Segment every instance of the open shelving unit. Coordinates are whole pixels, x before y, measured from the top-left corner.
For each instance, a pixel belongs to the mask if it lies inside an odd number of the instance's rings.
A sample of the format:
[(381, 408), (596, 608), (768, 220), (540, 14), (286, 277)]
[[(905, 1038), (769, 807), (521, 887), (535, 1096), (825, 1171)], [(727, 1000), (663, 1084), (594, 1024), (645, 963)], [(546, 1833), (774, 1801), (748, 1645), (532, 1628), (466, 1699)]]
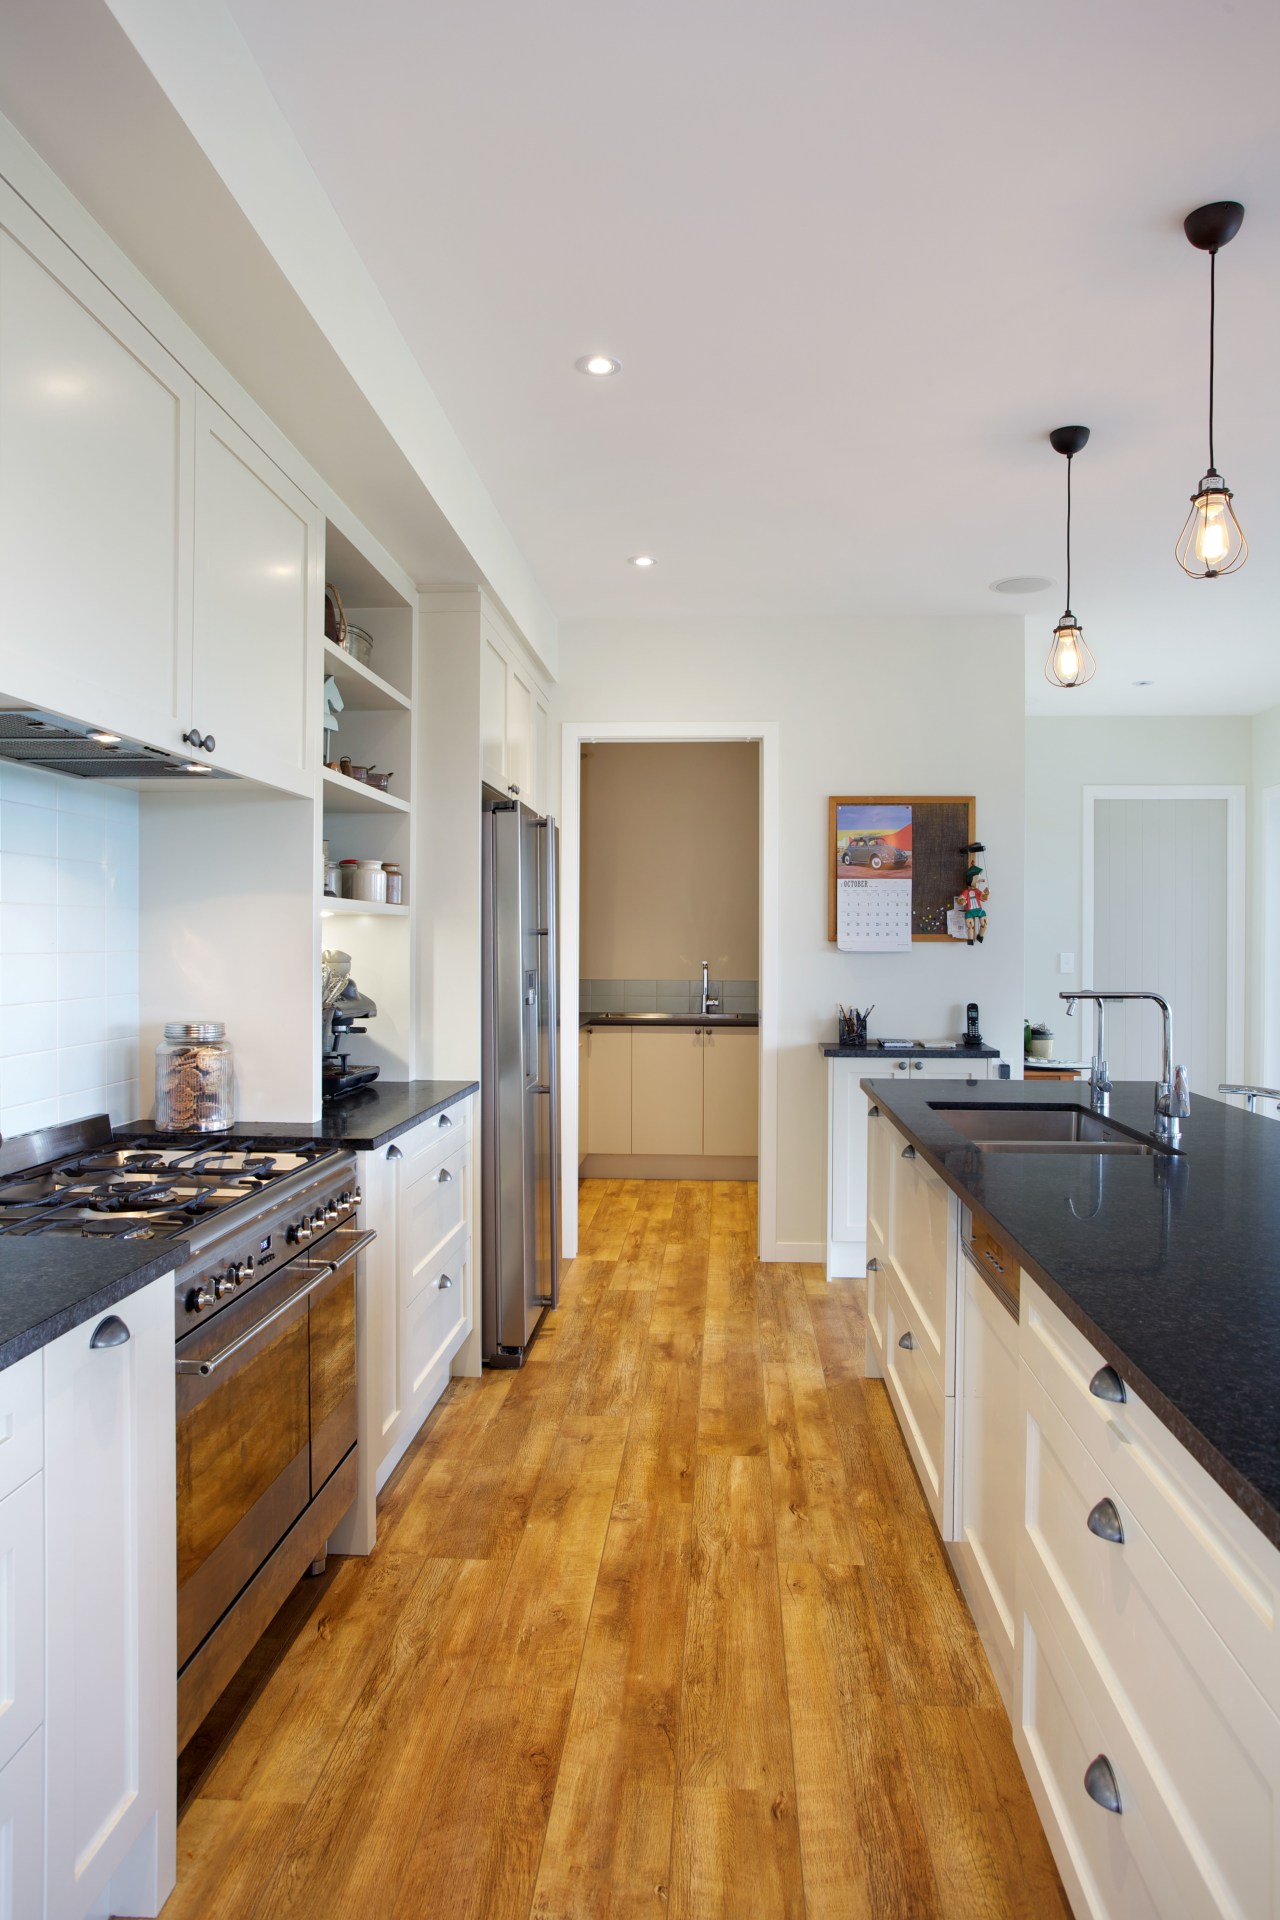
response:
[(326, 766), (321, 778), (322, 834), (333, 860), (355, 858), (397, 862), (404, 876), (405, 902), (395, 905), (326, 896), (317, 888), (322, 945), (350, 953), (353, 977), (379, 1008), (353, 1049), (354, 1059), (379, 1066), (384, 1078), (405, 1079), (415, 1075), (413, 902), (416, 882), (414, 821), (417, 606), (411, 582), (398, 583), (346, 532), (331, 521), (326, 526), (325, 577), (338, 587), (349, 623), (365, 629), (374, 641), (371, 663), (366, 667), (330, 639), (323, 641), (323, 674), (334, 679), (344, 704), (327, 754), (392, 773), (392, 792), (383, 792)]

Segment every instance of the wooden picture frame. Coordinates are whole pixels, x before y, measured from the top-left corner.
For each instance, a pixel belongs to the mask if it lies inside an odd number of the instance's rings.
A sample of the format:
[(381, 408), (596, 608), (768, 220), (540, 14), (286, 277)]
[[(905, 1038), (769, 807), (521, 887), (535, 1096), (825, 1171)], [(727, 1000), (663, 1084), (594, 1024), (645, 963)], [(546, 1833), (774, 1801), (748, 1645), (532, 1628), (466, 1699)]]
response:
[(968, 861), (962, 849), (976, 839), (976, 802), (974, 796), (897, 795), (889, 796), (831, 796), (828, 803), (828, 941), (837, 941), (837, 808), (851, 806), (909, 806), (912, 810), (912, 941), (949, 942), (945, 917), (965, 883), (964, 875)]

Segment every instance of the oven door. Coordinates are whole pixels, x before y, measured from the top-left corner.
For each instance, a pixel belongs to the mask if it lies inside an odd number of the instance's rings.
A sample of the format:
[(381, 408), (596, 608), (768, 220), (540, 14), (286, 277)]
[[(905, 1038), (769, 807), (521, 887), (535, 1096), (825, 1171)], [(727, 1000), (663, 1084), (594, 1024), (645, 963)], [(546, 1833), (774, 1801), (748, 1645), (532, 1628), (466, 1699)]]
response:
[(178, 1348), (176, 1390), (177, 1454), (178, 1657), (183, 1665), (309, 1503), (309, 1294), (294, 1262), (262, 1283), (211, 1322), (187, 1335)]
[(310, 1489), (313, 1498), (357, 1442), (356, 1313), (357, 1256), (376, 1237), (373, 1232), (341, 1228), (325, 1239), (323, 1249), (328, 1265), (309, 1297)]

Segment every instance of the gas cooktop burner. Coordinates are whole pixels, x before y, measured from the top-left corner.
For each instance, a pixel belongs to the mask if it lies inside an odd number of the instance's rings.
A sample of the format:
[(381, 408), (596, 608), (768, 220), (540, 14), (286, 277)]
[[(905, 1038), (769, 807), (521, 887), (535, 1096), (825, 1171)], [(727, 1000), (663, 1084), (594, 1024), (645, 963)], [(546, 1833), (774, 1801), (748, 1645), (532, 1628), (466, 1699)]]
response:
[(230, 1136), (184, 1135), (162, 1140), (130, 1135), (0, 1179), (0, 1235), (78, 1232), (86, 1236), (148, 1238), (187, 1233), (193, 1224), (262, 1192), (276, 1182), (324, 1160), (336, 1150), (323, 1142), (305, 1141), (286, 1146)]

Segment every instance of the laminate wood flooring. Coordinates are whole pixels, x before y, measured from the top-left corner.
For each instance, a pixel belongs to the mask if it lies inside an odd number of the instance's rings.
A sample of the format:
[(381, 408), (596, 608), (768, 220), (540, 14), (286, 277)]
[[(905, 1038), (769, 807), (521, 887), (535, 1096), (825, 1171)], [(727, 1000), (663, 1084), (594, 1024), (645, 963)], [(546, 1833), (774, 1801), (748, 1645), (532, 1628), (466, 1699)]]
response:
[(881, 1382), (865, 1380), (862, 1283), (827, 1284), (820, 1269), (756, 1262), (755, 1187), (737, 1183), (585, 1181), (580, 1190), (580, 1253), (522, 1371), (454, 1382), (383, 1495), (374, 1556), (333, 1561), (321, 1580), (304, 1581), (184, 1759), (178, 1886), (165, 1920), (346, 1920), (944, 1920), (1070, 1920), (980, 1643), (926, 1509)]

